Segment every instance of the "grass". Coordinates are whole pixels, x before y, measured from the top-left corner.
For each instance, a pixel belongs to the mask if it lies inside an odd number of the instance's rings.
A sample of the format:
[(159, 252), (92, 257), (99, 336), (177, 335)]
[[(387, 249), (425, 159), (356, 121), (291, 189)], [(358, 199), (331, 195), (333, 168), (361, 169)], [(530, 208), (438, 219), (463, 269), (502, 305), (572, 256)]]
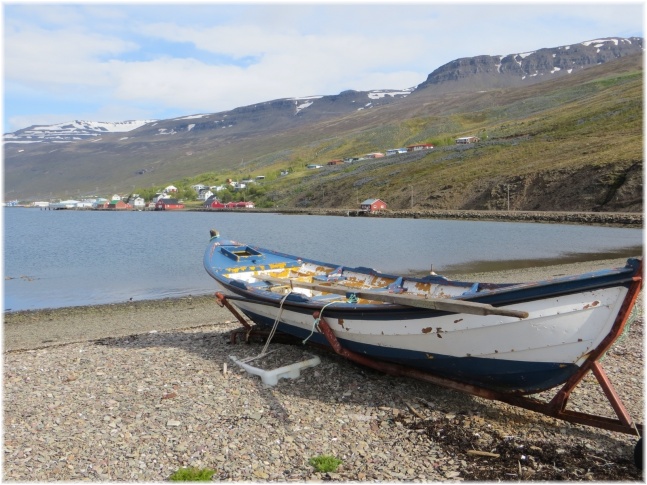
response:
[(169, 481), (211, 481), (212, 477), (215, 473), (215, 470), (210, 469), (206, 468), (200, 468), (188, 467), (186, 468), (180, 468), (169, 477)]
[(336, 472), (338, 468), (342, 461), (330, 455), (319, 455), (309, 459), (309, 464), (314, 467), (316, 471), (321, 473)]

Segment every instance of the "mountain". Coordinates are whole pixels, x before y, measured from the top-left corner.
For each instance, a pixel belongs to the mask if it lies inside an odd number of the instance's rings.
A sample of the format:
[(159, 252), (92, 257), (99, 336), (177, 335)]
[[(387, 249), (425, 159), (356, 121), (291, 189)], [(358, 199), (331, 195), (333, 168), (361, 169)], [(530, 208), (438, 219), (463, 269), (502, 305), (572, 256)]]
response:
[(109, 133), (121, 133), (131, 131), (155, 120), (114, 122), (103, 122), (81, 121), (76, 120), (72, 122), (68, 122), (51, 125), (36, 125), (4, 135), (4, 143), (28, 143), (51, 142), (59, 143), (64, 142), (74, 142), (82, 140), (91, 139)]
[[(86, 139), (72, 140), (73, 128), (63, 125), (46, 137), (44, 127), (35, 127), (5, 136), (5, 197), (27, 200), (74, 195), (100, 190), (110, 193), (160, 185), (206, 173), (242, 178), (250, 173), (266, 175), (266, 202), (287, 205), (353, 206), (359, 190), (369, 190), (405, 208), (409, 202), (404, 189), (412, 184), (406, 170), (416, 170), (420, 175), (414, 182), (427, 185), (423, 207), (452, 208), (489, 208), (496, 190), (492, 185), (505, 182), (502, 174), (492, 174), (488, 186), (487, 171), (481, 169), (479, 182), (453, 181), (440, 172), (443, 159), (462, 159), (476, 165), (491, 162), (495, 150), (506, 150), (516, 165), (506, 166), (507, 176), (530, 196), (531, 188), (528, 177), (544, 178), (546, 186), (557, 187), (556, 179), (574, 176), (565, 166), (586, 171), (586, 157), (571, 154), (570, 161), (561, 161), (558, 147), (554, 144), (543, 154), (545, 167), (540, 167), (519, 149), (539, 146), (539, 141), (553, 131), (553, 136), (566, 137), (574, 148), (584, 135), (588, 146), (597, 146), (585, 129), (597, 130), (606, 144), (598, 150), (610, 159), (593, 156), (602, 188), (604, 178), (633, 181), (623, 202), (616, 200), (623, 191), (621, 182), (615, 181), (616, 190), (591, 201), (576, 197), (565, 205), (563, 197), (532, 197), (533, 208), (579, 207), (583, 210), (638, 210), (643, 200), (635, 195), (635, 167), (629, 175), (627, 166), (642, 166), (642, 153), (632, 145), (642, 140), (642, 38), (608, 38), (528, 53), (458, 59), (434, 70), (422, 84), (407, 90), (346, 91), (336, 95), (274, 100), (219, 113), (191, 115), (167, 120), (132, 122), (136, 128), (126, 132), (106, 129), (85, 131)], [(305, 171), (305, 165), (432, 140), (438, 147), (424, 159), (382, 167), (386, 162), (331, 169), (316, 175)], [(477, 147), (455, 147), (453, 138), (477, 133), (484, 141)], [(285, 181), (271, 175), (289, 167), (294, 173)], [(569, 120), (578, 130), (567, 131), (559, 125), (575, 115), (581, 117)], [(595, 120), (621, 116), (608, 125)], [(435, 159), (436, 172), (429, 172), (429, 157)], [(317, 192), (328, 196), (315, 202)], [(470, 158), (476, 148), (479, 159)], [(562, 172), (546, 172), (558, 166)], [(535, 166), (535, 172), (529, 173), (527, 166)], [(36, 143), (35, 132), (42, 135)]]
[(643, 52), (643, 38), (631, 37), (633, 38), (606, 38), (553, 48), (546, 48), (530, 52), (511, 54), (504, 56), (489, 56), (485, 55), (455, 60), (433, 71), (423, 83), (417, 89), (433, 88), (435, 93), (444, 92), (452, 92), (475, 89), (495, 89), (525, 86), (575, 73), (580, 70), (611, 61), (627, 55)]

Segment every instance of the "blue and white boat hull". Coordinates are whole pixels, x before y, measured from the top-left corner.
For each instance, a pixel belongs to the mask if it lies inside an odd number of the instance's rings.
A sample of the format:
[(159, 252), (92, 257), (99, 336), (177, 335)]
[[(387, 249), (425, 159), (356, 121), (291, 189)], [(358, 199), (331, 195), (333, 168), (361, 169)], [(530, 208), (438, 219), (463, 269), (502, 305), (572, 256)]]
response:
[[(592, 352), (617, 338), (619, 318), (626, 320), (628, 291), (633, 280), (640, 272), (640, 260), (630, 260), (625, 267), (537, 282), (518, 284), (490, 284), (451, 281), (441, 276), (421, 278), (401, 278), (362, 268), (341, 268), (336, 265), (291, 256), (214, 237), (205, 253), (204, 262), (207, 272), (215, 279), (220, 291), (251, 320), (260, 326), (271, 327), (311, 342), (328, 345), (328, 341), (316, 325), (315, 312), (324, 318), (343, 347), (353, 352), (381, 361), (394, 363), (465, 383), (499, 391), (520, 394), (536, 393), (562, 384), (577, 372)], [(353, 297), (361, 286), (361, 295), (392, 292), (398, 298), (437, 299), (493, 305), (499, 310), (514, 310), (527, 313), (527, 317), (442, 311)], [(298, 285), (345, 287), (349, 294), (342, 295), (306, 288)]]

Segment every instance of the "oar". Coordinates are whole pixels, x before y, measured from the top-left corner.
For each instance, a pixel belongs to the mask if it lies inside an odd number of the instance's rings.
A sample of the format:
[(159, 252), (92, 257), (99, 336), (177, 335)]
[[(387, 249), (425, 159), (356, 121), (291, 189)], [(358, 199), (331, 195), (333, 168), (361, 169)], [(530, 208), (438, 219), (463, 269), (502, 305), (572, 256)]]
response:
[(470, 301), (412, 296), (384, 292), (358, 291), (354, 288), (335, 285), (331, 286), (261, 275), (260, 279), (273, 283), (280, 283), (286, 286), (305, 288), (329, 293), (345, 295), (351, 293), (362, 299), (386, 302), (400, 305), (424, 308), (455, 313), (462, 313), (480, 315), (496, 315), (523, 318), (528, 318), (528, 312), (493, 307), (492, 305)]

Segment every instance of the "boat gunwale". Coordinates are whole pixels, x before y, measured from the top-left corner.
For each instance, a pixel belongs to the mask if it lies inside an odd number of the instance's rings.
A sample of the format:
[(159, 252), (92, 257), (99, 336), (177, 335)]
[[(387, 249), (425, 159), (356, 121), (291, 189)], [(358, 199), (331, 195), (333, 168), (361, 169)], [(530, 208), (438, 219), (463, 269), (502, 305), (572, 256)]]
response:
[[(641, 260), (637, 258), (628, 258), (624, 267), (612, 268), (542, 280), (519, 283), (495, 283), (453, 280), (441, 275), (430, 275), (423, 277), (405, 277), (408, 283), (436, 284), (462, 288), (471, 288), (476, 282), (483, 286), (482, 290), (472, 293), (467, 291), (463, 294), (446, 298), (452, 300), (491, 304), (496, 307), (533, 301), (537, 299), (578, 293), (583, 291), (599, 289), (615, 286), (628, 286), (642, 269)], [(232, 273), (231, 267), (216, 269), (207, 265), (207, 251), (205, 255), (205, 268), (212, 277), (231, 291), (238, 293), (243, 289), (251, 300), (264, 300), (270, 304), (281, 301), (285, 295), (271, 292), (264, 288), (241, 288), (247, 284), (241, 279), (241, 285), (231, 283), (237, 279), (225, 275)], [(342, 267), (344, 271), (359, 273), (364, 275), (396, 280), (403, 276), (380, 272), (374, 268), (360, 267), (347, 267), (307, 258), (303, 258), (254, 245), (248, 245), (232, 241), (225, 241), (237, 246), (246, 247), (264, 254), (270, 254), (296, 262), (312, 264), (329, 268)], [(344, 310), (379, 311), (413, 307), (391, 303), (351, 303), (340, 300), (333, 306), (338, 309), (344, 304)], [(283, 305), (318, 309), (331, 301), (318, 301), (299, 292), (295, 294), (311, 301), (297, 301), (286, 297)], [(417, 314), (430, 312), (436, 314), (456, 313), (439, 310), (416, 308)], [(238, 274), (272, 270), (272, 268), (259, 269), (258, 265), (247, 271), (242, 271)], [(226, 247), (231, 245), (218, 242), (213, 247), (208, 261), (213, 260), (213, 249), (218, 246)], [(285, 277), (286, 285), (290, 282), (290, 277)], [(349, 288), (348, 294), (352, 294), (354, 288)], [(247, 263), (239, 267), (251, 267)], [(553, 287), (553, 291), (541, 291)], [(515, 293), (519, 295), (511, 298)]]

